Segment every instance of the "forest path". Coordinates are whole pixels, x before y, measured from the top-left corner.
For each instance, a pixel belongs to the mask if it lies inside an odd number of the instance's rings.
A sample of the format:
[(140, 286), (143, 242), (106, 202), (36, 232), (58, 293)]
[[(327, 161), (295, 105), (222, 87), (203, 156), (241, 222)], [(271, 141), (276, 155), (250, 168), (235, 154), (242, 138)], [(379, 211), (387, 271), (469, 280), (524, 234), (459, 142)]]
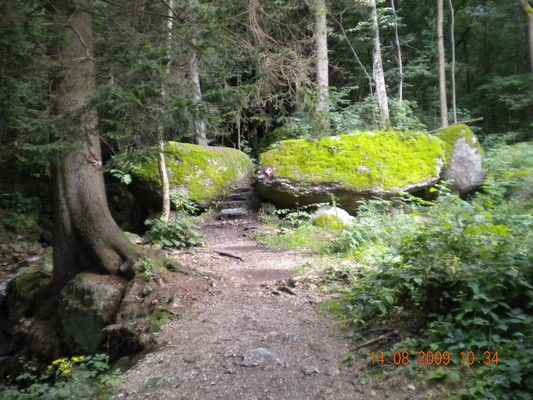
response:
[[(125, 374), (125, 389), (116, 397), (131, 399), (222, 399), (279, 400), (340, 399), (353, 400), (383, 397), (376, 391), (366, 388), (358, 379), (358, 371), (367, 365), (362, 356), (350, 366), (342, 362), (349, 354), (350, 341), (342, 336), (332, 319), (318, 313), (314, 305), (317, 299), (314, 294), (301, 286), (290, 287), (290, 279), (294, 269), (307, 260), (301, 254), (289, 251), (274, 251), (260, 247), (248, 237), (260, 226), (255, 220), (242, 220), (233, 222), (207, 221), (202, 228), (207, 245), (203, 249), (180, 252), (174, 257), (184, 264), (194, 266), (214, 277), (209, 290), (183, 317), (167, 325), (158, 336), (158, 349), (146, 356)], [(240, 260), (216, 252), (228, 253), (243, 258)], [(278, 290), (280, 283), (284, 289)]]

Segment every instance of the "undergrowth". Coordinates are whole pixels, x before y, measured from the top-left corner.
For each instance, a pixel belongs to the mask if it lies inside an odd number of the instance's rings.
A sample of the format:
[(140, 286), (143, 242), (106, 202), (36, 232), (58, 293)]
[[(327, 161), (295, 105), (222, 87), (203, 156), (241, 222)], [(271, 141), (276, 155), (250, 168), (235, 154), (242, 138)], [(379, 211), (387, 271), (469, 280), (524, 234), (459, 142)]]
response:
[(121, 370), (110, 371), (108, 355), (103, 354), (98, 354), (91, 356), (77, 356), (55, 360), (42, 372), (38, 370), (31, 364), (26, 364), (25, 371), (15, 379), (15, 385), (0, 387), (0, 398), (7, 400), (60, 400), (83, 399), (111, 399), (113, 390), (121, 386)]

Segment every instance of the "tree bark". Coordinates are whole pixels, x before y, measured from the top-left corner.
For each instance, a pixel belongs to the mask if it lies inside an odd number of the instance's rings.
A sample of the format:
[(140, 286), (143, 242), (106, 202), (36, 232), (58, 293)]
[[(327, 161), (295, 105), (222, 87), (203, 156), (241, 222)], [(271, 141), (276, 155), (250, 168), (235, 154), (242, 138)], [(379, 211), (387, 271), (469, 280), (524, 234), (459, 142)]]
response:
[(448, 113), (446, 91), (445, 61), (445, 55), (443, 35), (443, 0), (437, 0), (437, 31), (438, 53), (439, 86), (440, 105), (441, 125), (443, 127), (448, 127)]
[(372, 55), (373, 61), (373, 74), (376, 87), (376, 91), (379, 107), (381, 124), (384, 129), (390, 129), (391, 127), (389, 112), (388, 99), (384, 74), (381, 51), (376, 0), (369, 0), (373, 45), (373, 51)]
[[(158, 132), (159, 149), (158, 158), (158, 164), (160, 179), (162, 187), (162, 210), (160, 218), (163, 222), (168, 223), (170, 219), (170, 211), (171, 207), (170, 202), (170, 183), (169, 183), (167, 166), (165, 152), (164, 127), (159, 123)], [(173, 4), (173, 0), (168, 0), (167, 21), (167, 45), (166, 43), (168, 59), (166, 70), (167, 75), (171, 73), (172, 55), (173, 17), (174, 19)], [(166, 97), (166, 91), (163, 83), (162, 95), (164, 101)]]
[(456, 66), (455, 43), (455, 12), (452, 0), (447, 0), (449, 1), (450, 15), (450, 35), (451, 45), (450, 43), (451, 51), (451, 81), (452, 103), (452, 110), (453, 124), (457, 123), (456, 93), (455, 70)]
[(393, 12), (394, 20), (395, 41), (397, 49), (398, 61), (399, 75), (399, 79), (398, 98), (400, 102), (403, 101), (403, 81), (404, 77), (403, 72), (403, 63), (402, 56), (401, 47), (398, 30), (398, 19), (396, 11), (395, 6), (394, 0), (391, 0), (391, 7)]
[(528, 18), (528, 40), (529, 54), (530, 66), (530, 70), (533, 74), (533, 7), (530, 5), (528, 0), (520, 0), (521, 5)]
[[(196, 49), (196, 39), (194, 36), (191, 41), (191, 52), (189, 62), (189, 75), (192, 87), (192, 101), (194, 109), (193, 115), (196, 143), (200, 145), (208, 145), (207, 136), (207, 130), (205, 122), (201, 116), (198, 108), (202, 100), (202, 93), (200, 79), (198, 53)], [(193, 16), (196, 15), (196, 9), (198, 5), (197, 0), (189, 0), (189, 8)], [(196, 23), (195, 19), (194, 17), (192, 23)]]
[(113, 274), (118, 273), (121, 266), (134, 262), (141, 254), (141, 250), (128, 241), (111, 216), (107, 202), (103, 177), (101, 169), (102, 165), (99, 138), (96, 132), (97, 116), (96, 111), (90, 104), (90, 97), (95, 89), (95, 72), (94, 68), (91, 17), (90, 11), (90, 0), (55, 0), (50, 2), (49, 15), (53, 26), (65, 38), (54, 49), (52, 57), (57, 58), (59, 69), (52, 86), (53, 112), (64, 126), (64, 130), (72, 134), (73, 150), (57, 158), (52, 166), (52, 199), (54, 226), (53, 279), (56, 287), (61, 287), (72, 277), (79, 272), (86, 270), (103, 270)]
[(328, 54), (327, 31), (327, 18), (326, 20), (327, 10), (325, 0), (314, 0), (314, 7), (315, 21), (314, 32), (316, 55), (316, 73), (317, 95), (317, 109), (321, 127), (326, 135), (329, 130), (329, 119), (328, 115), (329, 109), (329, 65)]
[(196, 50), (192, 49), (189, 65), (189, 71), (192, 88), (192, 101), (194, 109), (194, 113), (193, 118), (194, 118), (195, 136), (197, 144), (202, 145), (208, 145), (207, 136), (207, 130), (205, 122), (199, 112), (198, 107), (201, 103), (202, 99), (202, 94), (200, 80), (198, 57)]

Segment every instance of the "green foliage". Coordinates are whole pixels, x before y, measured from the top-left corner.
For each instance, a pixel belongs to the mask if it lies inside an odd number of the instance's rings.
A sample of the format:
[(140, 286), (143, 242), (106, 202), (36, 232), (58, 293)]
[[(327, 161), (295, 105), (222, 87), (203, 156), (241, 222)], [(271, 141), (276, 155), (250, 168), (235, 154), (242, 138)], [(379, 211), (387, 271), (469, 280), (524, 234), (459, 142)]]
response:
[(365, 132), (326, 137), (314, 142), (302, 139), (282, 141), (277, 148), (263, 153), (260, 158), (260, 165), (264, 167), (272, 167), (276, 176), (298, 182), (313, 183), (341, 183), (346, 187), (360, 190), (369, 189), (394, 190), (411, 184), (415, 184), (435, 179), (439, 172), (439, 160), (444, 157), (441, 141), (422, 133), (412, 132), (407, 133), (391, 131), (387, 132)]
[[(533, 312), (533, 217), (527, 208), (511, 205), (517, 192), (530, 192), (529, 180), (533, 173), (530, 161), (531, 144), (523, 143), (512, 146), (497, 146), (489, 154), (488, 165), (491, 182), (490, 189), (478, 195), (469, 203), (443, 191), (429, 207), (426, 203), (373, 200), (362, 205), (354, 223), (328, 250), (333, 253), (355, 258), (359, 268), (354, 270), (355, 278), (346, 282), (343, 297), (338, 306), (357, 335), (369, 328), (381, 325), (393, 327), (407, 337), (414, 336), (416, 341), (397, 344), (404, 348), (439, 350), (445, 349), (455, 354), (469, 350), (480, 353), (484, 351), (499, 352), (501, 361), (497, 366), (473, 368), (469, 371), (457, 370), (469, 381), (453, 395), (465, 399), (491, 398), (496, 399), (526, 399), (532, 390)], [(455, 373), (428, 376), (428, 380), (452, 378)], [(336, 269), (326, 272), (332, 276)]]
[[(377, 97), (375, 96), (369, 96), (358, 102), (353, 103), (348, 99), (342, 97), (347, 89), (353, 89), (350, 87), (346, 87), (338, 94), (339, 98), (333, 97), (333, 103), (336, 104), (331, 111), (331, 117), (333, 124), (335, 133), (355, 131), (380, 130), (381, 122)], [(402, 131), (425, 130), (425, 125), (416, 117), (415, 112), (417, 106), (416, 102), (407, 100), (400, 101), (394, 98), (389, 98), (390, 115), (392, 127), (396, 130)]]
[(158, 219), (148, 220), (144, 223), (150, 228), (145, 234), (145, 238), (147, 242), (164, 246), (164, 247), (180, 249), (191, 247), (202, 246), (203, 244), (203, 239), (201, 235), (193, 226), (189, 220), (185, 218), (167, 223)]
[(108, 356), (103, 353), (90, 356), (76, 356), (58, 359), (52, 362), (45, 371), (40, 373), (34, 366), (27, 364), (26, 371), (16, 378), (17, 386), (8, 386), (0, 387), (0, 398), (7, 400), (57, 400), (88, 399), (97, 398), (102, 400), (111, 398), (113, 390), (121, 385), (121, 370), (110, 371)]

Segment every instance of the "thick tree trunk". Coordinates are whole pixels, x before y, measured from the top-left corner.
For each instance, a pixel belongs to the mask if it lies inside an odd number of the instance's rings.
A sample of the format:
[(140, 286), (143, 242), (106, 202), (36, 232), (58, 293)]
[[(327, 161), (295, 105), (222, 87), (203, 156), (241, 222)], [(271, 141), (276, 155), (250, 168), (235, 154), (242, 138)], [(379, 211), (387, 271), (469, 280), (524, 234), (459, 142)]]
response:
[(316, 74), (317, 96), (317, 106), (318, 116), (321, 127), (326, 134), (329, 130), (329, 119), (328, 115), (329, 109), (329, 65), (328, 54), (327, 31), (327, 10), (325, 0), (314, 0), (314, 7), (315, 21), (314, 32), (316, 55)]
[(445, 55), (443, 33), (443, 0), (437, 0), (437, 30), (438, 52), (439, 87), (440, 103), (441, 127), (448, 127), (448, 113), (446, 91), (445, 61)]
[(521, 5), (528, 18), (528, 40), (529, 54), (530, 66), (530, 70), (533, 74), (533, 7), (530, 5), (528, 0), (520, 0)]
[(452, 103), (452, 111), (453, 123), (457, 123), (457, 117), (456, 94), (456, 81), (455, 83), (456, 74), (455, 70), (456, 66), (455, 41), (455, 11), (453, 5), (453, 1), (449, 0), (450, 16), (450, 35), (451, 45), (450, 43), (451, 51), (451, 81)]
[(391, 127), (389, 112), (388, 100), (382, 60), (380, 40), (376, 1), (374, 0), (369, 0), (373, 43), (373, 73), (380, 112), (381, 125), (385, 129), (390, 129)]
[(398, 98), (400, 102), (403, 100), (403, 82), (404, 78), (403, 69), (403, 64), (401, 46), (399, 37), (398, 26), (398, 19), (396, 11), (395, 6), (394, 0), (391, 0), (391, 7), (393, 12), (394, 20), (395, 42), (396, 43), (398, 59), (399, 77)]
[(141, 250), (129, 242), (113, 219), (108, 208), (101, 168), (102, 164), (99, 140), (95, 130), (97, 122), (96, 111), (90, 107), (89, 99), (95, 88), (95, 76), (93, 54), (91, 16), (86, 10), (90, 10), (90, 0), (67, 1), (57, 0), (51, 2), (50, 13), (53, 24), (65, 38), (55, 50), (54, 55), (58, 60), (61, 69), (55, 79), (53, 87), (54, 112), (65, 127), (65, 131), (71, 131), (74, 150), (58, 158), (52, 166), (52, 188), (54, 220), (54, 235), (53, 278), (56, 285), (60, 287), (79, 271), (102, 269), (110, 273), (117, 273), (120, 267), (133, 261), (141, 255)]

